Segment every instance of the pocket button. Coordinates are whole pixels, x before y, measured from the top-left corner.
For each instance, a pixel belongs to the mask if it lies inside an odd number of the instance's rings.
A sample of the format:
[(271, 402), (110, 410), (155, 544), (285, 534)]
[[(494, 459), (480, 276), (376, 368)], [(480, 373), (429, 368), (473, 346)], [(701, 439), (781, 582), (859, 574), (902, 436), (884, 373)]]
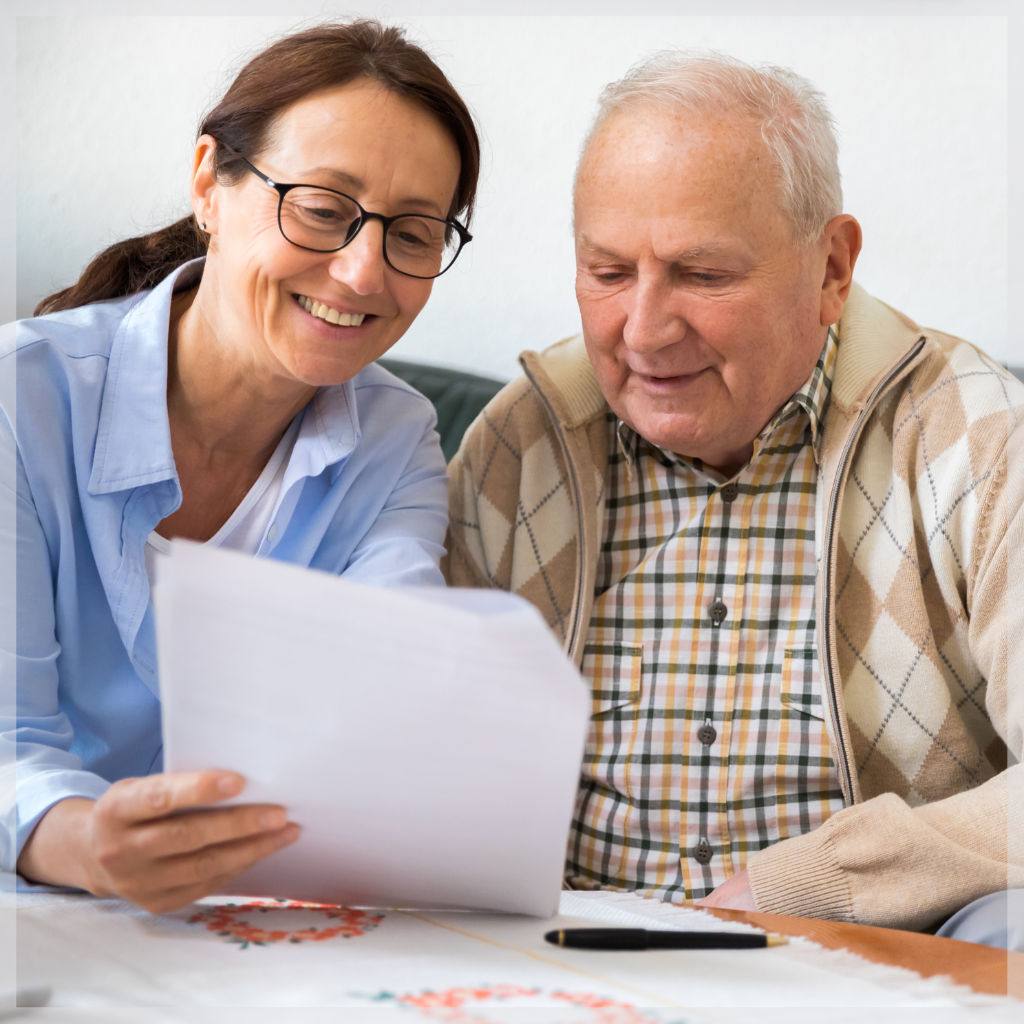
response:
[(709, 863), (713, 855), (712, 849), (707, 840), (702, 838), (692, 850), (692, 856), (700, 864), (705, 865)]

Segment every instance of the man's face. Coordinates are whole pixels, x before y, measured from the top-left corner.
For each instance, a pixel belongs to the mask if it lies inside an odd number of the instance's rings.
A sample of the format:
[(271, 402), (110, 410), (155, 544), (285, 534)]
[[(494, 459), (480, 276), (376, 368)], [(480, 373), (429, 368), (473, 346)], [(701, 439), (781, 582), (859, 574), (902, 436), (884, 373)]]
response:
[(577, 293), (588, 352), (601, 388), (615, 414), (644, 437), (662, 447), (734, 473), (749, 457), (753, 440), (776, 411), (809, 376), (824, 344), (822, 289), (828, 257), (827, 243), (796, 244), (779, 204), (773, 164), (755, 126), (741, 121), (685, 121), (668, 112), (627, 110), (606, 121), (584, 155), (577, 183), (575, 206)]

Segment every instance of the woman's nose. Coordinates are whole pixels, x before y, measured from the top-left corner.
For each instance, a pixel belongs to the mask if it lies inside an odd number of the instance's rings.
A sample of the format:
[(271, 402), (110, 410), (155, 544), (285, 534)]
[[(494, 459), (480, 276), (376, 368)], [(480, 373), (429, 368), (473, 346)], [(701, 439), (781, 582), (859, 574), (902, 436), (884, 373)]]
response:
[(371, 295), (384, 291), (385, 263), (383, 253), (383, 225), (370, 221), (363, 225), (353, 240), (346, 246), (332, 255), (329, 270), (331, 276), (359, 295)]

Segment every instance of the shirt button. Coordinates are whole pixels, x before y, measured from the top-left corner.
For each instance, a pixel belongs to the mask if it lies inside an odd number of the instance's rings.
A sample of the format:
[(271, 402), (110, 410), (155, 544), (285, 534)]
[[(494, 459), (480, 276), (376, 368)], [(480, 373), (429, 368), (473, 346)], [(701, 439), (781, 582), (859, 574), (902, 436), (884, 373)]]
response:
[(714, 743), (717, 738), (717, 731), (711, 724), (704, 724), (698, 731), (697, 735), (702, 745), (709, 746)]
[(705, 865), (709, 863), (712, 858), (713, 854), (711, 847), (706, 839), (702, 838), (691, 852), (694, 859), (700, 864)]
[(720, 626), (726, 617), (728, 612), (727, 606), (721, 600), (716, 598), (708, 608), (708, 613), (714, 626)]
[(734, 482), (732, 482), (727, 484), (721, 489), (720, 494), (723, 501), (727, 503), (731, 503), (738, 497), (738, 485)]

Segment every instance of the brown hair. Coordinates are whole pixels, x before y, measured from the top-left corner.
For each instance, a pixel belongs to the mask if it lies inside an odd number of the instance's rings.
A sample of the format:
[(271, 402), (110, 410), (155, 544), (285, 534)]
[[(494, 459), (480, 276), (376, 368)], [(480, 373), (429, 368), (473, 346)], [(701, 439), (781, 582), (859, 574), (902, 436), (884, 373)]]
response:
[[(360, 78), (372, 78), (397, 95), (419, 102), (434, 114), (451, 134), (460, 154), (460, 176), (448, 217), (464, 214), (467, 224), (473, 214), (480, 160), (479, 138), (470, 112), (441, 69), (420, 47), (408, 41), (400, 28), (383, 26), (377, 20), (362, 19), (344, 23), (324, 24), (284, 37), (247, 62), (221, 100), (202, 120), (196, 137), (207, 134), (219, 141), (214, 154), (215, 174), (224, 183), (236, 183), (246, 172), (233, 152), (253, 159), (265, 149), (275, 118), (290, 105), (315, 92), (347, 84)], [(208, 238), (190, 215), (162, 229), (116, 243), (95, 257), (75, 284), (43, 299), (35, 309), (36, 316), (131, 294), (152, 287), (183, 263), (206, 254)]]

